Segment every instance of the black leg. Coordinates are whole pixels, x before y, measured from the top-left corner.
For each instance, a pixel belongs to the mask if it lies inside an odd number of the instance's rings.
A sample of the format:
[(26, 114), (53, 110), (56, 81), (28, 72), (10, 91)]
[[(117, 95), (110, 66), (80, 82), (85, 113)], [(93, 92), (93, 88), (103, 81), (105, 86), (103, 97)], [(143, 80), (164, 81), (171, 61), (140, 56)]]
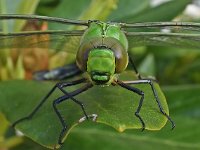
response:
[[(88, 118), (88, 116), (85, 110), (84, 105), (84, 104), (73, 97), (70, 97), (70, 99), (74, 101), (74, 102), (80, 106), (86, 118), (87, 120)], [(63, 86), (58, 86), (58, 87), (65, 95), (69, 95), (69, 94), (65, 89), (64, 91)]]
[(172, 119), (171, 119), (169, 115), (167, 115), (162, 106), (158, 97), (158, 95), (156, 89), (154, 87), (152, 80), (148, 79), (142, 79), (144, 80), (129, 81), (125, 83), (132, 84), (149, 84), (150, 85), (153, 92), (153, 94), (157, 103), (161, 113), (165, 116), (166, 116), (169, 121), (171, 122), (172, 128), (173, 130), (175, 126), (175, 124)]
[(142, 78), (135, 65), (133, 61), (130, 56), (129, 54), (129, 61), (131, 64), (135, 72), (138, 79), (142, 79)]
[[(67, 128), (67, 125), (65, 121), (61, 115), (61, 114), (57, 108), (57, 105), (66, 100), (71, 99), (75, 102), (75, 103), (80, 105), (80, 103), (75, 101), (75, 98), (72, 97), (75, 96), (87, 90), (93, 86), (91, 83), (89, 83), (87, 84), (81, 88), (76, 90), (61, 97), (60, 97), (57, 99), (53, 101), (53, 107), (63, 127), (59, 136), (58, 143), (61, 147), (62, 143), (63, 145), (62, 141), (64, 137), (64, 134)], [(87, 114), (86, 114), (84, 109), (82, 108), (84, 110), (85, 116), (87, 116)], [(80, 106), (82, 107), (82, 105)]]
[(74, 85), (82, 83), (86, 81), (86, 79), (84, 78), (82, 79), (77, 80), (70, 82), (61, 82), (56, 84), (50, 91), (41, 101), (29, 115), (18, 120), (13, 123), (12, 126), (14, 127), (19, 123), (25, 120), (28, 120), (32, 118), (39, 109), (46, 101), (49, 97), (55, 90), (56, 88), (61, 87), (65, 87)]
[(141, 108), (143, 104), (144, 96), (144, 92), (134, 87), (130, 86), (126, 84), (121, 81), (119, 81), (118, 79), (117, 84), (124, 88), (133, 92), (141, 96), (141, 98), (137, 109), (135, 113), (136, 117), (138, 117), (142, 125), (142, 132), (145, 128), (145, 124), (139, 113), (140, 113)]

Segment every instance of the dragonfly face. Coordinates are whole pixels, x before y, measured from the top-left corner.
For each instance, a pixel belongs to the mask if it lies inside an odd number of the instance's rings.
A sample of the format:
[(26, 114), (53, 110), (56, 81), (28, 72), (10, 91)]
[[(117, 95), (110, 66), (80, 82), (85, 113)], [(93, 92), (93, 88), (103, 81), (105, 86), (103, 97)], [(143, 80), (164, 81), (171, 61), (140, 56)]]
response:
[(115, 72), (115, 58), (114, 54), (111, 50), (104, 48), (98, 48), (91, 50), (89, 53), (87, 64), (87, 71), (90, 76), (92, 80), (93, 81), (97, 84), (104, 84), (108, 83), (114, 74)]
[(94, 21), (96, 22), (91, 22), (88, 29), (87, 29), (83, 35), (81, 42), (80, 47), (77, 53), (77, 64), (82, 71), (86, 71), (87, 72), (89, 76), (91, 81), (95, 84), (104, 84), (108, 85), (111, 84), (114, 79), (116, 73), (119, 73), (125, 70), (127, 66), (128, 62), (128, 53), (127, 55), (128, 42), (124, 33), (120, 28), (119, 23), (118, 25), (114, 24), (99, 22)]

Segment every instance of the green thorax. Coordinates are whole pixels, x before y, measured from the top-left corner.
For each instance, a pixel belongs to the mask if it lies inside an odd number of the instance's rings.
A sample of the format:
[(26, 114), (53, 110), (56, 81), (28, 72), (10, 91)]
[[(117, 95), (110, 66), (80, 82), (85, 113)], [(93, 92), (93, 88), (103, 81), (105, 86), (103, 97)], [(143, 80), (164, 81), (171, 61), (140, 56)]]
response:
[(124, 33), (121, 29), (119, 24), (110, 23), (106, 23), (98, 21), (92, 21), (82, 37), (79, 49), (77, 53), (77, 57), (76, 61), (78, 66), (82, 71), (87, 72), (89, 78), (94, 84), (107, 85), (111, 84), (115, 78), (116, 74), (120, 73), (124, 70), (126, 69), (128, 62), (128, 56), (127, 52), (128, 46), (128, 42), (126, 37)]
[(99, 21), (95, 22), (91, 22), (89, 27), (85, 33), (84, 34), (82, 38), (81, 43), (83, 43), (90, 40), (90, 39), (102, 37), (103, 38), (107, 37), (111, 37), (118, 40), (123, 46), (127, 51), (128, 47), (128, 42), (126, 37), (123, 31), (122, 31), (120, 26), (118, 25), (120, 24), (111, 23), (107, 23)]

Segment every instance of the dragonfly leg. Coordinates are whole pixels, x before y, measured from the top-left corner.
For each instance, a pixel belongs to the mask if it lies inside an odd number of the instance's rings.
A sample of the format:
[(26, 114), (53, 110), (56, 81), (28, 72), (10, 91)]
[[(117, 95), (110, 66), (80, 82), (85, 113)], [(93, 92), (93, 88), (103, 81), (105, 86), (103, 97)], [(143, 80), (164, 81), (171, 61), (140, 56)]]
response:
[[(87, 114), (85, 110), (84, 104), (73, 97), (70, 97), (70, 99), (80, 106), (87, 120), (89, 119)], [(64, 91), (63, 86), (59, 86), (58, 88), (66, 95), (70, 95), (70, 93), (68, 93), (65, 89)], [(82, 90), (79, 94), (83, 92)]]
[(142, 125), (142, 132), (145, 128), (145, 124), (141, 116), (140, 115), (140, 111), (143, 104), (144, 96), (144, 92), (139, 89), (128, 85), (129, 84), (123, 83), (123, 82), (118, 80), (117, 83), (119, 85), (124, 88), (133, 92), (141, 96), (139, 103), (139, 104), (135, 113), (135, 117), (136, 115), (137, 119), (138, 117)]
[(40, 102), (29, 115), (18, 120), (13, 123), (12, 126), (14, 127), (19, 123), (25, 120), (28, 120), (32, 118), (35, 114), (41, 107), (46, 101), (49, 97), (56, 89), (57, 88), (61, 86), (64, 87), (70, 86), (82, 83), (87, 80), (83, 78), (84, 79), (81, 79), (69, 82), (61, 82), (56, 84), (49, 92)]
[(135, 65), (133, 60), (132, 60), (130, 56), (129, 57), (129, 61), (131, 64), (135, 72), (137, 77), (139, 80), (142, 79), (142, 78)]
[[(64, 119), (61, 115), (60, 111), (58, 110), (57, 105), (64, 101), (68, 100), (69, 99), (73, 100), (76, 104), (80, 105), (81, 107), (84, 111), (85, 116), (87, 116), (87, 115), (85, 111), (82, 103), (76, 100), (74, 100), (76, 99), (72, 97), (75, 96), (87, 90), (93, 86), (93, 85), (89, 83), (87, 84), (81, 88), (74, 91), (70, 93), (68, 93), (65, 91), (63, 92), (67, 94), (53, 101), (53, 106), (54, 110), (56, 113), (63, 127), (63, 128), (60, 133), (58, 141), (58, 144), (61, 146), (63, 144), (62, 140), (63, 142), (64, 135), (67, 129), (67, 125)], [(64, 90), (61, 87), (62, 91)]]
[(162, 106), (158, 97), (157, 91), (156, 90), (153, 84), (153, 81), (155, 80), (147, 79), (142, 79), (144, 80), (139, 80), (128, 82), (131, 84), (149, 84), (150, 85), (154, 96), (160, 111), (163, 115), (167, 117), (167, 119), (171, 122), (172, 128), (173, 130), (175, 126), (175, 124), (168, 114), (165, 112)]

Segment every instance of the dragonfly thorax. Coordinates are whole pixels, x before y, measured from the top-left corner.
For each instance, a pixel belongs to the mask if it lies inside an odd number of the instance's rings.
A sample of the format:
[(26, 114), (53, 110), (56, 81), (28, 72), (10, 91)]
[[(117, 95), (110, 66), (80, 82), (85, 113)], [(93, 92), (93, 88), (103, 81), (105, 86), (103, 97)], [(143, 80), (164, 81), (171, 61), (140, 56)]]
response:
[(113, 51), (110, 50), (105, 48), (98, 48), (94, 49), (89, 52), (87, 64), (87, 72), (89, 75), (91, 80), (96, 84), (108, 84), (113, 81), (112, 80), (115, 73), (115, 56), (113, 52)]

